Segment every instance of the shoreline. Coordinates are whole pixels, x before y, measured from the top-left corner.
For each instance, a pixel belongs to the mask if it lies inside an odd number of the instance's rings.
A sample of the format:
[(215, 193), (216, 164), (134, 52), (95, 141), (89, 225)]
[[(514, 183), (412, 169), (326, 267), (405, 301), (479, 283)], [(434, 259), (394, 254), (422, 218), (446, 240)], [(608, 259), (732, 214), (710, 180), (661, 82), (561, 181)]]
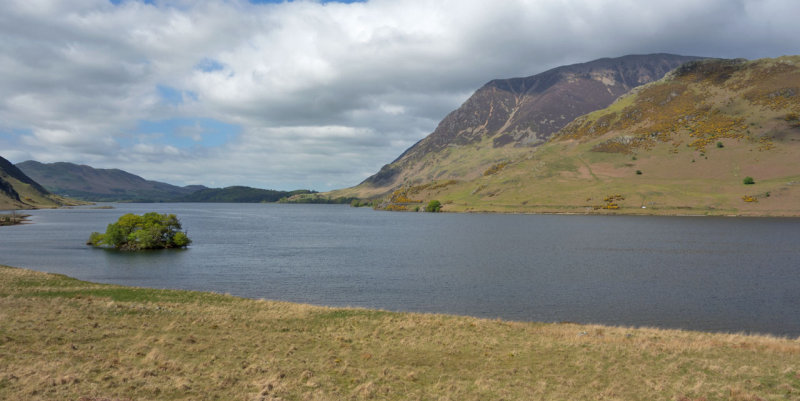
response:
[[(532, 210), (513, 209), (503, 210), (477, 209), (467, 208), (467, 209), (447, 210), (446, 208), (437, 213), (464, 214), (498, 214), (502, 215), (506, 214), (515, 215), (565, 215), (588, 216), (639, 216), (662, 217), (717, 217), (740, 218), (800, 218), (800, 211), (795, 212), (779, 211), (764, 213), (744, 213), (738, 214), (728, 211), (717, 213), (700, 213), (690, 214), (683, 212), (677, 212), (665, 210), (663, 212), (651, 213), (652, 209), (647, 209), (649, 212), (642, 212), (637, 209), (626, 210), (624, 209), (619, 209), (612, 211), (583, 211), (576, 207), (574, 211), (558, 211), (550, 209)], [(380, 212), (409, 213), (425, 213), (421, 211), (417, 212), (409, 210), (403, 211), (395, 211), (380, 209), (373, 209)]]
[[(779, 211), (764, 213), (731, 213), (731, 211), (721, 211), (717, 213), (694, 213), (678, 212), (678, 210), (666, 209), (653, 213), (654, 209), (650, 208), (643, 212), (638, 209), (619, 209), (612, 211), (586, 211), (579, 207), (574, 207), (575, 210), (556, 210), (545, 208), (538, 210), (534, 207), (528, 208), (533, 210), (512, 209), (508, 210), (477, 210), (467, 207), (467, 209), (449, 210), (444, 209), (439, 213), (464, 214), (536, 215), (600, 216), (638, 216), (661, 217), (715, 217), (738, 218), (766, 218), (795, 219), (800, 218), (800, 211)], [(45, 208), (23, 209), (31, 211), (42, 209), (69, 209), (78, 206), (92, 206), (92, 203), (77, 205), (67, 205)], [(409, 211), (390, 211), (379, 209), (372, 210), (380, 212), (415, 213), (424, 213)], [(266, 204), (306, 205), (310, 203), (290, 203), (272, 202)], [(99, 207), (92, 207), (89, 209), (113, 209), (113, 206), (101, 206)], [(162, 202), (176, 204), (196, 204), (199, 202)], [(109, 202), (113, 203), (126, 203), (149, 204), (150, 202), (145, 203), (129, 202)], [(216, 202), (207, 202), (211, 204), (216, 204)], [(0, 212), (1, 216), (7, 212)], [(340, 204), (344, 207), (348, 205)], [(230, 204), (239, 204), (233, 202)]]
[(688, 217), (766, 217), (789, 218), (800, 218), (800, 210), (745, 211), (739, 210), (717, 210), (701, 209), (693, 210), (681, 207), (649, 208), (645, 209), (635, 208), (623, 208), (612, 210), (588, 210), (583, 206), (536, 206), (518, 207), (518, 205), (497, 205), (493, 207), (477, 208), (473, 206), (449, 204), (444, 206), (444, 213), (526, 214), (579, 215), (590, 215), (611, 216), (615, 215), (630, 216), (665, 216)]
[(556, 215), (579, 216), (631, 216), (654, 217), (711, 217), (734, 218), (769, 218), (796, 219), (800, 218), (800, 213), (794, 214), (789, 213), (785, 214), (688, 214), (666, 213), (636, 213), (614, 212), (599, 213), (585, 212), (572, 212), (524, 211), (481, 211), (477, 210), (461, 211), (449, 211), (445, 210), (439, 213), (466, 214), (499, 214), (528, 215)]

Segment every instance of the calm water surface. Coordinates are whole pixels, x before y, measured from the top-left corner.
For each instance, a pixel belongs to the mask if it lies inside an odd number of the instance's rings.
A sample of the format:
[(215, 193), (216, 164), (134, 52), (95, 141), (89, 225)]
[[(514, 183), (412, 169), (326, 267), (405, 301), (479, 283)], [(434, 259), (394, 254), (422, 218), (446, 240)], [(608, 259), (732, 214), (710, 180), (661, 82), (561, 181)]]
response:
[[(33, 224), (0, 228), (0, 264), (64, 274), (84, 280), (140, 286), (213, 291), (241, 296), (336, 306), (353, 306), (405, 311), (439, 312), (516, 320), (566, 321), (800, 336), (800, 219), (454, 214), (391, 213), (329, 205), (224, 204), (116, 204), (112, 210), (74, 209), (33, 211)], [(156, 251), (134, 254), (95, 249), (83, 245), (91, 231), (101, 231), (125, 212), (142, 213), (150, 211), (178, 214), (194, 243), (187, 251)]]

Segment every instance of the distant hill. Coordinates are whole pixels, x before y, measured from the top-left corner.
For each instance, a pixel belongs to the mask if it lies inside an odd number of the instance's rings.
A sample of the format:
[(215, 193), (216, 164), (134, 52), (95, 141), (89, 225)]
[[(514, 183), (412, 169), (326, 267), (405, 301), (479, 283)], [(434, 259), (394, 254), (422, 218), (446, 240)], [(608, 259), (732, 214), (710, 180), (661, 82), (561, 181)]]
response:
[(200, 185), (180, 187), (157, 181), (151, 181), (119, 169), (99, 169), (88, 166), (62, 162), (45, 164), (34, 161), (28, 161), (17, 164), (18, 168), (41, 183), (51, 192), (83, 200), (94, 201), (171, 202), (247, 203), (276, 202), (283, 198), (301, 194), (312, 194), (316, 191), (304, 190), (284, 191), (261, 189), (243, 186), (235, 186), (224, 188), (210, 188)]
[(7, 160), (0, 156), (0, 209), (19, 209), (42, 208), (56, 207), (65, 203), (65, 201), (49, 193), (45, 188), (25, 174), (19, 169)]
[(501, 160), (526, 152), (528, 148), (544, 143), (555, 133), (578, 116), (606, 107), (633, 88), (662, 78), (666, 73), (684, 63), (699, 58), (667, 54), (651, 54), (602, 59), (580, 64), (558, 67), (530, 77), (493, 80), (479, 89), (462, 105), (443, 119), (434, 132), (408, 149), (394, 161), (356, 187), (348, 190), (334, 192), (338, 196), (354, 196), (369, 197), (385, 194), (403, 185), (443, 179), (472, 179), (480, 175), (482, 171)]
[(41, 184), (49, 191), (56, 194), (89, 201), (171, 201), (190, 194), (205, 187), (196, 185), (185, 187), (180, 187), (157, 181), (151, 181), (119, 169), (99, 169), (84, 165), (63, 162), (51, 163), (42, 163), (35, 161), (26, 161), (16, 165), (23, 172)]
[(284, 198), (296, 195), (316, 193), (314, 191), (306, 190), (284, 191), (261, 189), (243, 186), (232, 186), (224, 188), (205, 188), (179, 198), (175, 201), (182, 202), (197, 202), (220, 203), (253, 203), (276, 202)]
[[(800, 55), (774, 59), (748, 60), (705, 60), (686, 63), (658, 81), (636, 88), (606, 108), (583, 115), (566, 125), (541, 146), (498, 157), (492, 165), (473, 172), (473, 176), (460, 179), (429, 179), (425, 176), (412, 177), (383, 200), (388, 209), (406, 209), (433, 199), (441, 200), (446, 211), (486, 211), (600, 213), (609, 212), (718, 215), (763, 215), (800, 216)], [(487, 141), (482, 141), (482, 149), (452, 149), (453, 155), (466, 154), (476, 157), (486, 150)]]

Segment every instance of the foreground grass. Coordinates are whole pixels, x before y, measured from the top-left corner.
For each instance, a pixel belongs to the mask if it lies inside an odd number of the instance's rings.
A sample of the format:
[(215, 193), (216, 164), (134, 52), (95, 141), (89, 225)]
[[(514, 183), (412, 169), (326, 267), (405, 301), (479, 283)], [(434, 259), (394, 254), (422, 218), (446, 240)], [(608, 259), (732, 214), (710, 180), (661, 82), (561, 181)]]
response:
[(492, 400), (541, 399), (564, 400), (800, 400), (800, 341), (768, 337), (564, 324), (518, 323), (448, 316), (318, 307), (248, 299), (208, 293), (133, 288), (87, 283), (66, 277), (0, 266), (0, 399), (121, 400), (215, 400), (330, 400), (347, 399)]

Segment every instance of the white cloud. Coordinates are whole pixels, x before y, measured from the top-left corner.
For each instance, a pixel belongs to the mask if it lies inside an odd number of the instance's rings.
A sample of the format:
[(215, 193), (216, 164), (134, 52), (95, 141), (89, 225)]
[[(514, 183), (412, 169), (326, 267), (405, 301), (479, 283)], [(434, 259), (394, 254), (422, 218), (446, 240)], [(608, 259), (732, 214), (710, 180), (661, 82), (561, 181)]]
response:
[(146, 156), (165, 157), (172, 157), (181, 155), (181, 151), (173, 146), (168, 145), (164, 146), (158, 146), (150, 144), (137, 144), (132, 146), (133, 153), (141, 156), (146, 155)]
[[(599, 0), (510, 0), (494, 2), (475, 0), (378, 0), (349, 4), (298, 1), (257, 6), (243, 1), (157, 1), (155, 5), (129, 0), (115, 6), (106, 0), (54, 1), (9, 0), (0, 5), (0, 140), (0, 153), (18, 163), (23, 158), (72, 161), (125, 169), (149, 178), (177, 183), (239, 184), (286, 189), (301, 187), (324, 189), (354, 185), (434, 129), (438, 121), (484, 83), (495, 78), (531, 75), (559, 65), (635, 53), (668, 52), (691, 55), (754, 58), (798, 53), (799, 26), (792, 20), (800, 13), (800, 3), (793, 0), (733, 0), (650, 2)], [(158, 138), (136, 134), (141, 121), (154, 122), (182, 118), (212, 119), (241, 127), (241, 133), (223, 144), (203, 145), (204, 126), (184, 127)], [(163, 100), (158, 87), (175, 88), (183, 102)]]

